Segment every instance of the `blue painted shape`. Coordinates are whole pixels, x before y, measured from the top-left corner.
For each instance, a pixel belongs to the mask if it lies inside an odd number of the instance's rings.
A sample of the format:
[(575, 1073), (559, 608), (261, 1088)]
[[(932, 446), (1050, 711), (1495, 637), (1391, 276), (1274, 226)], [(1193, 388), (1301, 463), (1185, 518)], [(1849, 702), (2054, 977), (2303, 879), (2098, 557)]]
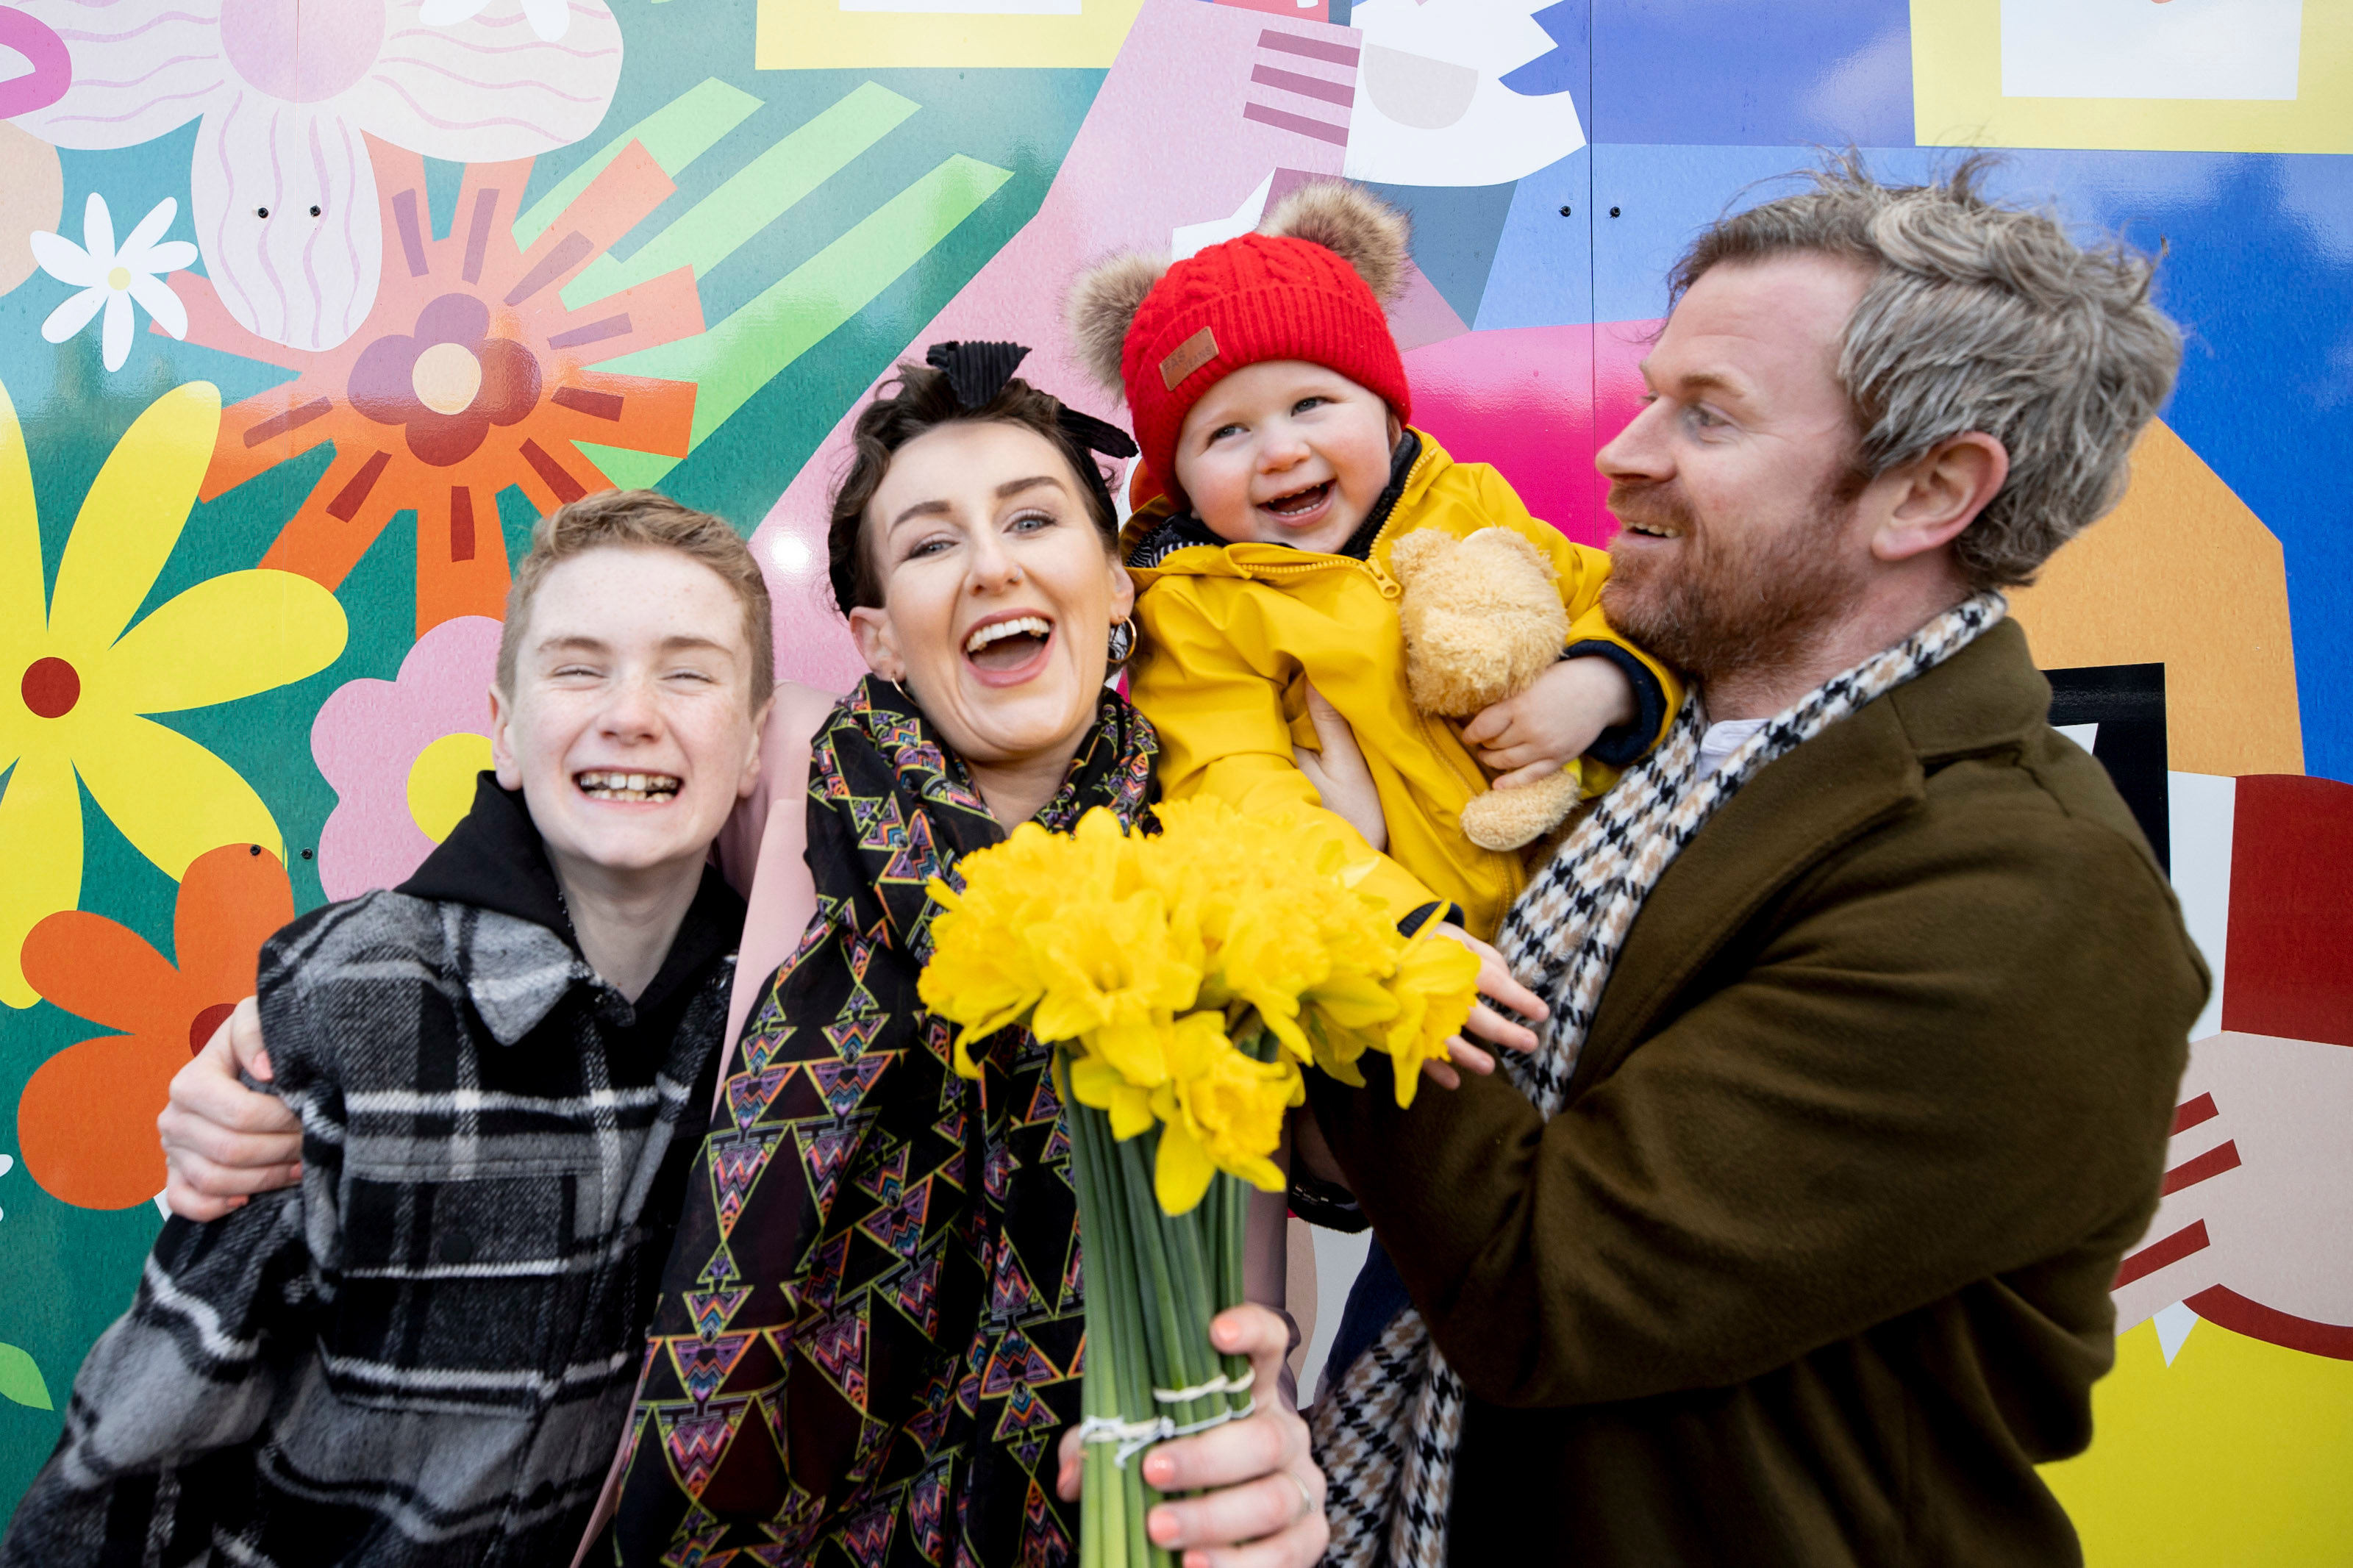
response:
[(1499, 239), (1514, 202), (1514, 184), (1482, 186), (1409, 186), (1366, 183), (1366, 187), (1411, 216), (1413, 259), (1462, 321), (1471, 322), (1479, 313)]
[(1592, 22), (1593, 98), (1584, 124), (1596, 142), (1903, 146), (1914, 141), (1908, 0), (1804, 0), (1804, 4), (1757, 4), (1753, 0), (1596, 0)]
[[(1604, 321), (1653, 319), (1664, 313), (1666, 273), (1694, 237), (1725, 212), (1802, 189), (1802, 182), (1775, 178), (1809, 166), (1813, 155), (1802, 146), (1599, 145), (1589, 149), (1594, 243), (1592, 320)], [(1883, 178), (1912, 181), (1926, 178), (1936, 163), (1937, 153), (1905, 147), (1871, 150), (1872, 165)]]
[(1559, 0), (1555, 4), (1533, 13), (1532, 17), (1554, 40), (1556, 47), (1498, 79), (1504, 88), (1526, 96), (1545, 96), (1586, 87), (1590, 81), (1589, 0)]
[(424, 162), (430, 232), (435, 238), (446, 238), (451, 230), (467, 166), (464, 163), (426, 158)]
[(1582, 149), (1516, 183), (1473, 326), (1484, 330), (1584, 323), (1593, 319), (1591, 151)]
[[(2307, 773), (2353, 782), (2353, 532), (2336, 477), (2353, 467), (2353, 157), (2092, 151), (2022, 151), (2005, 153), (1988, 187), (2005, 198), (2057, 205), (2087, 240), (2119, 233), (2144, 248), (2167, 246), (2158, 298), (2184, 329), (2188, 346), (2179, 384), (2164, 417), (2281, 541), (2284, 553)], [(1729, 205), (1747, 205), (1796, 187), (1769, 179), (1806, 163), (1796, 147), (1599, 146), (1593, 150), (1595, 320), (1655, 319), (1665, 308), (1664, 274), (1695, 233)], [(1881, 177), (1915, 181), (1953, 162), (1952, 152), (1904, 147), (1867, 153)]]

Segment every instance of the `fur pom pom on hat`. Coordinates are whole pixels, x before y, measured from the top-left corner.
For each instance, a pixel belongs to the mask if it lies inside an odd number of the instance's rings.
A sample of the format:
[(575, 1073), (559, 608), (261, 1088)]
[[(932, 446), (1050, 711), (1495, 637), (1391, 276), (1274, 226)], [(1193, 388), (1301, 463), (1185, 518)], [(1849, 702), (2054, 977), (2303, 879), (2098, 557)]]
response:
[(1066, 314), (1082, 362), (1100, 381), (1124, 392), (1149, 476), (1175, 493), (1173, 457), (1184, 419), (1198, 398), (1226, 375), (1257, 363), (1299, 359), (1335, 370), (1381, 395), (1401, 421), (1410, 417), (1409, 390), (1384, 309), (1402, 289), (1409, 268), (1408, 218), (1356, 185), (1327, 179), (1303, 186), (1276, 205), (1255, 232), (1207, 247), (1175, 265), (1132, 252), (1115, 256), (1083, 273), (1071, 289)]

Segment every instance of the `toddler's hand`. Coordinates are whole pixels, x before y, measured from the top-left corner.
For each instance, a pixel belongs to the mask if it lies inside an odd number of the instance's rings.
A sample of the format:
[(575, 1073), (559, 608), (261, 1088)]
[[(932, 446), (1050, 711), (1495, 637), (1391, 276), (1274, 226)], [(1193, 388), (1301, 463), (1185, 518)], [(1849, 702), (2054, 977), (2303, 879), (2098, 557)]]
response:
[(1558, 660), (1519, 694), (1485, 709), (1462, 728), (1461, 737), (1485, 768), (1502, 771), (1493, 786), (1505, 789), (1536, 781), (1559, 771), (1589, 749), (1605, 729), (1632, 721), (1639, 715), (1633, 683), (1614, 663), (1599, 657), (1581, 657)]
[[(1513, 977), (1504, 960), (1495, 949), (1451, 922), (1438, 926), (1435, 934), (1459, 942), (1482, 960), (1478, 985), (1481, 995), (1525, 1019), (1540, 1023), (1549, 1017), (1549, 1008), (1541, 998)], [(1485, 1001), (1474, 1005), (1465, 1026), (1465, 1033), (1475, 1035), (1491, 1044), (1531, 1055), (1541, 1043), (1534, 1031)], [(1457, 1066), (1482, 1076), (1493, 1073), (1496, 1060), (1489, 1052), (1457, 1036), (1448, 1041), (1452, 1064), (1426, 1061), (1422, 1070), (1434, 1081), (1450, 1089), (1461, 1085)]]

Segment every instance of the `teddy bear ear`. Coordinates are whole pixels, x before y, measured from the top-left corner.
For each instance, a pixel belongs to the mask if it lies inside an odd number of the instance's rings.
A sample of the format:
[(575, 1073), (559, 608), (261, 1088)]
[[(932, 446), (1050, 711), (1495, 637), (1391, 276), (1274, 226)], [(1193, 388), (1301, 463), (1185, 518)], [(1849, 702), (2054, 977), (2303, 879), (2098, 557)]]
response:
[(1439, 529), (1424, 528), (1405, 534), (1395, 541), (1390, 547), (1389, 570), (1401, 584), (1409, 584), (1411, 578), (1451, 550), (1456, 542), (1452, 536)]
[(1082, 367), (1109, 391), (1123, 391), (1122, 362), (1125, 338), (1138, 310), (1169, 265), (1166, 259), (1131, 251), (1114, 255), (1084, 270), (1074, 281), (1065, 300), (1064, 315)]
[(1490, 527), (1476, 531), (1465, 540), (1466, 544), (1477, 544), (1500, 550), (1518, 557), (1529, 567), (1549, 580), (1557, 576), (1553, 563), (1532, 541), (1511, 528)]
[(1328, 179), (1308, 183), (1285, 196), (1261, 222), (1259, 232), (1271, 236), (1286, 236), (1322, 245), (1347, 260), (1385, 308), (1392, 306), (1402, 292), (1409, 265), (1410, 219), (1355, 183)]

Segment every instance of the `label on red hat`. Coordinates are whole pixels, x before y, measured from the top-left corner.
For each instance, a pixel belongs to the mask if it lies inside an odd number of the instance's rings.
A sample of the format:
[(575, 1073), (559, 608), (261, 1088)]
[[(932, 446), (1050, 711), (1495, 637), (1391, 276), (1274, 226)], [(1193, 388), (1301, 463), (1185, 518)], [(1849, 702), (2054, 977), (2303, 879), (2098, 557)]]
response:
[(1174, 392), (1182, 381), (1217, 357), (1219, 350), (1212, 330), (1205, 326), (1182, 342), (1162, 361), (1159, 368), (1166, 391)]

